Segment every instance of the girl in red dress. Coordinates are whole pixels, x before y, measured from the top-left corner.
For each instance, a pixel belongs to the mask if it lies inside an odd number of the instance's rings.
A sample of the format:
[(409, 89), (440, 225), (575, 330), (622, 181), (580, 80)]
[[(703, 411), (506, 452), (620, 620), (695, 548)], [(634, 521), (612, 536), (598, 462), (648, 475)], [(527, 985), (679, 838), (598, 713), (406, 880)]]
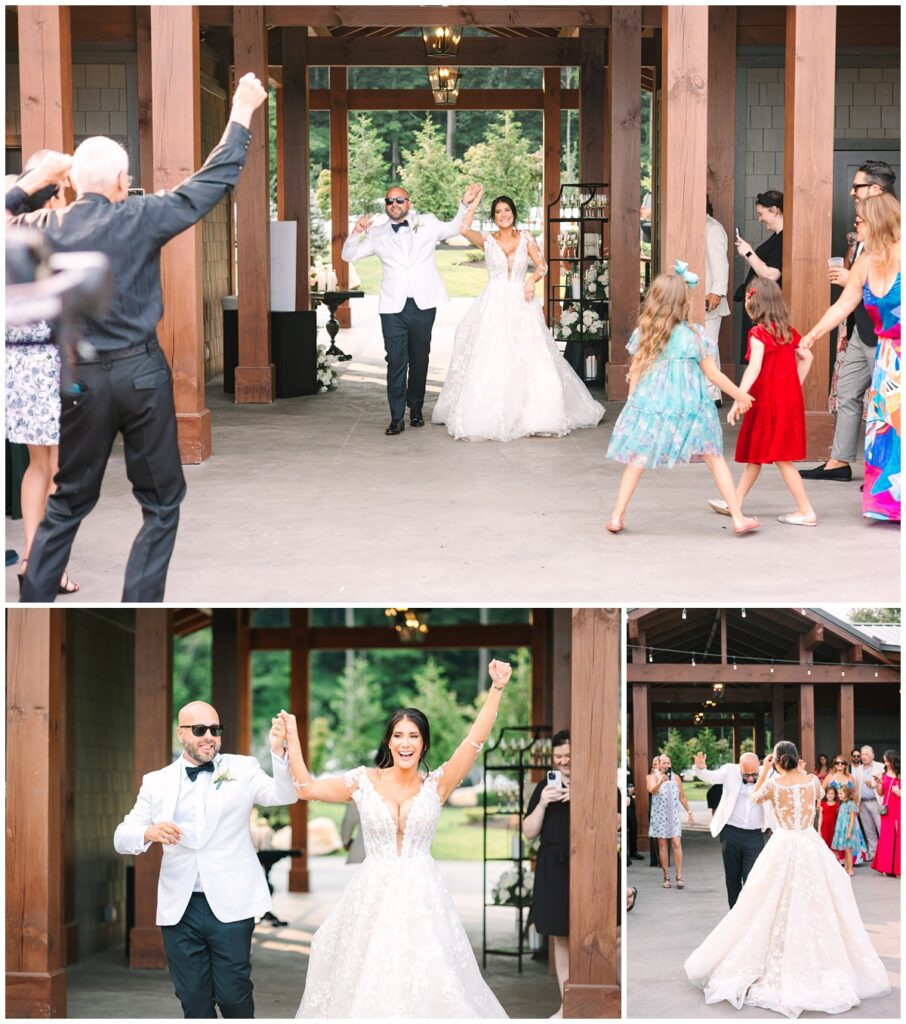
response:
[[(805, 413), (802, 383), (812, 364), (812, 353), (799, 347), (800, 335), (791, 325), (779, 285), (765, 278), (756, 277), (746, 294), (746, 310), (754, 324), (748, 336), (748, 366), (739, 385), (743, 392), (749, 391), (755, 401), (751, 409), (745, 413), (737, 442), (735, 461), (747, 464), (737, 486), (737, 498), (741, 505), (757, 479), (764, 464), (774, 463), (797, 504), (797, 512), (778, 516), (780, 523), (801, 526), (817, 526), (817, 516), (808, 499), (803, 481), (793, 461), (805, 459), (806, 451)], [(735, 402), (728, 416), (728, 423), (734, 425), (742, 413)], [(721, 514), (729, 514), (722, 501), (709, 501), (709, 507)]]
[[(819, 832), (829, 849), (833, 850), (832, 844), (839, 804), (837, 800), (837, 791), (832, 787), (826, 790), (825, 795), (819, 805)], [(840, 855), (834, 851), (839, 860)]]

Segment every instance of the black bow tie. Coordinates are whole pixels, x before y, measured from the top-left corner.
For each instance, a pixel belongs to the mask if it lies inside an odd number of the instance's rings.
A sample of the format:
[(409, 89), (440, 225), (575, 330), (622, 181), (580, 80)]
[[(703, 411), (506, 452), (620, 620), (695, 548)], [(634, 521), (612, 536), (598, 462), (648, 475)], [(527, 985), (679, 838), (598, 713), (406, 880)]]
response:
[(399, 223), (393, 223), (391, 226), (393, 231), (396, 233), (400, 230), (401, 227), (408, 227), (409, 223), (408, 220), (404, 220)]
[(208, 762), (201, 765), (195, 766), (186, 765), (186, 772), (190, 781), (195, 781), (199, 773), (204, 772), (214, 772), (214, 766), (213, 762)]

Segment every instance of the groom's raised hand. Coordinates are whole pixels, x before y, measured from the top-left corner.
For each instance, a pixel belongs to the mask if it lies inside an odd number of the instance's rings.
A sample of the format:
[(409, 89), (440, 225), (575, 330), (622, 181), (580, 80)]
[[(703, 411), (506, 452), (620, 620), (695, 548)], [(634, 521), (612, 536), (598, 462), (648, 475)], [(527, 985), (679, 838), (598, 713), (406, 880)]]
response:
[(467, 206), (480, 197), (483, 193), (483, 186), (472, 182), (466, 189), (462, 198), (462, 203)]
[(706, 769), (706, 758), (704, 752), (699, 752), (695, 754), (694, 763), (694, 767), (699, 770)]
[(286, 724), (284, 719), (279, 716), (272, 718), (272, 726), (270, 732), (270, 743), (272, 751), (277, 757), (282, 758), (285, 752), (286, 728)]
[(372, 218), (372, 214), (366, 214), (358, 219), (353, 230), (353, 234), (359, 234), (367, 230), (371, 226)]

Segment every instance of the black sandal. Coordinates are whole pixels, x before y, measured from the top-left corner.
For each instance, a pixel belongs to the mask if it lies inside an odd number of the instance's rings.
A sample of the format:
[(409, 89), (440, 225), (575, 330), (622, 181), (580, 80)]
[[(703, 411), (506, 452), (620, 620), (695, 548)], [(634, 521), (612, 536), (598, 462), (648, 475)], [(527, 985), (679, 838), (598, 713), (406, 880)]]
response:
[(70, 595), (79, 592), (81, 588), (79, 584), (71, 579), (65, 569), (58, 588), (58, 594), (65, 595)]
[(629, 912), (633, 909), (635, 904), (638, 891), (636, 886), (632, 886), (629, 893), (628, 897), (627, 908), (627, 912)]

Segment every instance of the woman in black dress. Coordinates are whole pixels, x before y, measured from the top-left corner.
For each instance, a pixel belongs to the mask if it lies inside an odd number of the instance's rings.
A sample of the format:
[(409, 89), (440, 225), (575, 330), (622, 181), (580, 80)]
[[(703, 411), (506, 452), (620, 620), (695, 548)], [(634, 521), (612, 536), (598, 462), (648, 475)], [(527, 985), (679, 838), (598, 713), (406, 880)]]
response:
[(748, 334), (752, 327), (752, 322), (745, 310), (745, 299), (750, 283), (757, 275), (772, 280), (781, 285), (782, 274), (783, 230), (783, 194), (775, 189), (756, 195), (756, 211), (759, 220), (772, 234), (755, 249), (746, 240), (737, 234), (735, 240), (736, 249), (748, 265), (748, 272), (744, 282), (733, 295), (734, 301), (742, 303), (741, 357), (739, 362), (747, 362)]
[[(569, 975), (569, 823), (570, 741), (569, 732), (565, 730), (555, 734), (552, 739), (553, 766), (561, 773), (562, 786), (549, 785), (546, 778), (537, 784), (530, 798), (523, 826), (524, 835), (529, 839), (540, 837), (533, 897), (533, 911), (535, 927), (539, 933), (551, 937), (555, 967), (562, 997), (564, 984)], [(562, 1016), (562, 1009), (554, 1016)]]

